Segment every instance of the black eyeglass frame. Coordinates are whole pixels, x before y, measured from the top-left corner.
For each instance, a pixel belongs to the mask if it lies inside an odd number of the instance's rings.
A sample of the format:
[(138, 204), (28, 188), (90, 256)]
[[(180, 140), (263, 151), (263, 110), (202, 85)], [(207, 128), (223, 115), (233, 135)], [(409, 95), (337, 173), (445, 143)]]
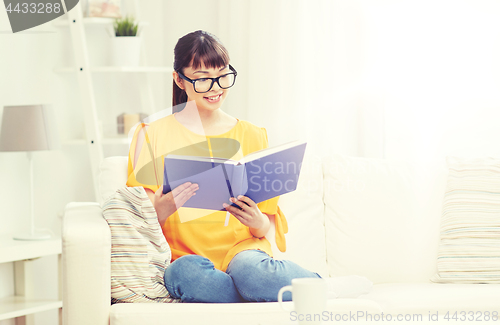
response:
[[(193, 84), (193, 87), (196, 93), (205, 93), (209, 92), (212, 88), (215, 82), (217, 82), (220, 88), (223, 89), (227, 89), (232, 87), (236, 80), (237, 72), (229, 63), (229, 68), (232, 72), (223, 75), (215, 78), (207, 78), (191, 79), (187, 77), (181, 72), (178, 70), (176, 70), (180, 77), (185, 80)], [(208, 90), (203, 92), (197, 91), (195, 86), (195, 82), (202, 79), (211, 79), (211, 84)], [(227, 87), (222, 87), (220, 84), (219, 79), (228, 75), (230, 74), (234, 74), (234, 78), (233, 83), (231, 86)]]

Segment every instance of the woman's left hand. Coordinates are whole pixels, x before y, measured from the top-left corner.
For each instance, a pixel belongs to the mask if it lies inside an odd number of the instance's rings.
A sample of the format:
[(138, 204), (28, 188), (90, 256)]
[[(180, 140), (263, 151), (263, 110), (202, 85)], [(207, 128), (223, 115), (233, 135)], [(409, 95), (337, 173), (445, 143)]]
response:
[(223, 205), (226, 209), (229, 212), (243, 224), (249, 227), (252, 234), (256, 237), (262, 237), (266, 234), (269, 229), (270, 224), (269, 217), (261, 212), (256, 203), (251, 199), (245, 196), (239, 195), (238, 199), (232, 198), (230, 200), (237, 205), (242, 208), (241, 210), (235, 207), (225, 203)]

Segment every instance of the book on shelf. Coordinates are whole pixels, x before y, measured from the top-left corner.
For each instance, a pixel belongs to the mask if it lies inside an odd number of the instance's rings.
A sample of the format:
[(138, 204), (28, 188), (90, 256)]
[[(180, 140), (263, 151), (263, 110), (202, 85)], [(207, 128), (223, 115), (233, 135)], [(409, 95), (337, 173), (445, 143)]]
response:
[(163, 194), (167, 193), (178, 186), (186, 182), (197, 183), (199, 187), (195, 195), (188, 199), (182, 207), (227, 211), (222, 204), (226, 203), (239, 208), (236, 204), (229, 201), (230, 197), (246, 196), (258, 203), (295, 190), (297, 186), (301, 167), (307, 142), (301, 141), (293, 141), (281, 145), (256, 151), (239, 160), (235, 160), (211, 157), (186, 156), (178, 155), (167, 155), (164, 159), (164, 171)]

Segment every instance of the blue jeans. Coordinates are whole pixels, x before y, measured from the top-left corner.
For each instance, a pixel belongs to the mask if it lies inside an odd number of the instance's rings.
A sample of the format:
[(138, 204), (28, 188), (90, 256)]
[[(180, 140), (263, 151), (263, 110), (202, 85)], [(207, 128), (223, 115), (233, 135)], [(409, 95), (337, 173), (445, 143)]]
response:
[[(278, 292), (283, 286), (290, 285), (292, 279), (297, 278), (315, 277), (321, 278), (318, 274), (307, 270), (290, 261), (273, 259), (265, 252), (258, 250), (246, 250), (237, 254), (228, 265), (226, 272), (215, 269), (213, 263), (207, 258), (196, 255), (188, 255), (180, 257), (167, 267), (164, 277), (166, 287), (172, 297), (180, 298), (182, 302), (227, 303), (234, 303), (250, 301), (255, 302), (266, 302), (277, 301)], [(291, 292), (284, 292), (283, 301), (291, 301)]]

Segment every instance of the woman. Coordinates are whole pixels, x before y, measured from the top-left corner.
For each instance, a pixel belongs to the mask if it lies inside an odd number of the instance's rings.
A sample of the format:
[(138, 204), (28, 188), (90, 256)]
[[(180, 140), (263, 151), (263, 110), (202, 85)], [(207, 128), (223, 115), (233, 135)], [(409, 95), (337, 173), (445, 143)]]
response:
[[(270, 226), (270, 217), (275, 219), (277, 247), (284, 252), (286, 248), (284, 235), (287, 231), (287, 222), (278, 205), (278, 197), (257, 204), (244, 195), (230, 200), (241, 208), (223, 204), (227, 212), (186, 208), (182, 207), (191, 196), (195, 195), (199, 185), (188, 183), (182, 184), (166, 194), (162, 194), (163, 170), (163, 157), (170, 153), (189, 155), (207, 155), (238, 160), (250, 153), (268, 147), (267, 131), (247, 121), (239, 120), (222, 111), (221, 107), (236, 79), (237, 71), (230, 65), (228, 52), (215, 36), (203, 31), (195, 31), (179, 39), (174, 51), (173, 114), (137, 128), (130, 150), (127, 186), (143, 186), (155, 208), (164, 235), (172, 251), (172, 263), (165, 272), (165, 285), (171, 295), (185, 302), (213, 302), (276, 301), (279, 289), (290, 284), (293, 278), (310, 277), (321, 278), (318, 274), (307, 270), (290, 261), (273, 260), (270, 242), (264, 237)], [(284, 300), (292, 300), (289, 292), (284, 295)], [(358, 278), (348, 278), (355, 283), (360, 283)], [(225, 142), (220, 139), (231, 139), (237, 141)], [(330, 281), (329, 288), (334, 289), (334, 283)], [(228, 147), (223, 143), (237, 143)], [(226, 220), (228, 212), (231, 216)]]

